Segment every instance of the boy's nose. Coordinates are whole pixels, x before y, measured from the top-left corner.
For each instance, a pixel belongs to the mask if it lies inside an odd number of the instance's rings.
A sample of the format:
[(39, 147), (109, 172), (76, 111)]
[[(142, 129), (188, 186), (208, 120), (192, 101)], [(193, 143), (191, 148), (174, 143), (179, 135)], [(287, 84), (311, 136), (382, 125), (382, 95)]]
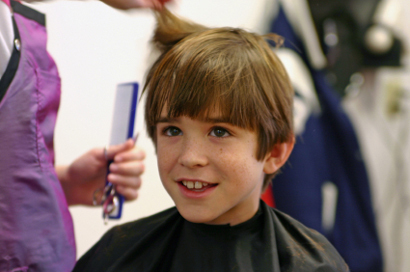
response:
[(208, 164), (208, 159), (206, 155), (205, 148), (204, 144), (199, 142), (192, 139), (186, 139), (183, 144), (181, 148), (180, 153), (178, 160), (179, 163), (184, 166), (187, 167), (191, 168), (202, 167)]

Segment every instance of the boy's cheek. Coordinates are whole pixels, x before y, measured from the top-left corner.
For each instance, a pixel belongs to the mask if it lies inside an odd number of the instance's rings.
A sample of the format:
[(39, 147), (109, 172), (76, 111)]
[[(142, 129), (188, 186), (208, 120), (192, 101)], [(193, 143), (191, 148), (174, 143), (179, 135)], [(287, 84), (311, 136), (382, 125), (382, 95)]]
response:
[(160, 148), (159, 148), (157, 152), (157, 158), (159, 170), (164, 169), (166, 169), (168, 165), (170, 165), (173, 159), (172, 158), (169, 154), (169, 152), (163, 152), (164, 150)]
[(178, 158), (177, 154), (179, 153), (177, 151), (178, 149), (168, 145), (164, 145), (160, 142), (157, 146), (157, 158), (158, 170), (161, 172), (168, 172), (174, 167), (177, 162)]

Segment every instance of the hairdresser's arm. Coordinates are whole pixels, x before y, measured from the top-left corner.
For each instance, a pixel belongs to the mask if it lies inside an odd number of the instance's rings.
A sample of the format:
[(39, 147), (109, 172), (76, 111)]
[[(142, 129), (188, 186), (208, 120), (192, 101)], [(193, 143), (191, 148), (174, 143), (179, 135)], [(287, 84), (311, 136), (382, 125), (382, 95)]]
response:
[(158, 10), (162, 8), (163, 4), (164, 3), (168, 1), (169, 0), (101, 0), (99, 1), (103, 2), (108, 5), (115, 8), (124, 10), (136, 8), (147, 8), (156, 9)]
[[(108, 5), (115, 8), (123, 10), (139, 8), (148, 8), (160, 10), (165, 2), (167, 2), (170, 0), (101, 0), (101, 2), (103, 2)], [(24, 0), (22, 1), (30, 3), (33, 2), (41, 2), (44, 0)]]
[[(57, 166), (56, 171), (65, 193), (68, 205), (92, 205), (93, 199), (93, 193), (98, 189), (104, 187), (105, 182), (107, 163), (103, 148), (94, 148), (77, 159), (68, 166)], [(133, 200), (137, 198), (139, 189), (141, 185), (141, 175), (144, 171), (143, 159), (145, 158), (145, 152), (133, 146), (135, 142), (131, 139), (120, 145), (109, 146), (107, 154), (108, 160), (115, 160), (110, 166), (110, 173), (107, 179), (116, 186), (116, 190), (125, 197), (126, 200)]]

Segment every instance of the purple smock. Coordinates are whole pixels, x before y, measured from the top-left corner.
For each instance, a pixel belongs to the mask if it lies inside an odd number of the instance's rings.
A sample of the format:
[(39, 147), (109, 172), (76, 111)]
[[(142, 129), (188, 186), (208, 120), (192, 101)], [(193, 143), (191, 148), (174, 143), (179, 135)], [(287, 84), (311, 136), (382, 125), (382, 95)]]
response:
[(67, 272), (72, 270), (76, 257), (73, 225), (63, 190), (54, 170), (53, 134), (60, 100), (60, 81), (56, 65), (46, 50), (47, 39), (44, 15), (15, 1), (11, 0), (10, 5), (13, 11), (13, 23), (15, 35), (14, 48), (6, 70), (0, 81), (0, 271), (17, 271)]

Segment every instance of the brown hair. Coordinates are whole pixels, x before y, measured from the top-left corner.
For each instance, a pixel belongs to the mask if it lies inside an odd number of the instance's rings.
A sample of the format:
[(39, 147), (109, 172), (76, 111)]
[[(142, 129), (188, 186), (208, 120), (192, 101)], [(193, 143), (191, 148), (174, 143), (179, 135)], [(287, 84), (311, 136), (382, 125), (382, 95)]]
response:
[[(205, 120), (208, 113), (216, 110), (221, 113), (223, 119), (232, 124), (258, 133), (258, 148), (256, 152), (256, 158), (261, 161), (272, 149), (276, 143), (283, 143), (293, 140), (293, 124), (292, 120), (293, 90), (287, 74), (279, 59), (273, 52), (266, 40), (272, 40), (279, 46), (282, 42), (281, 38), (275, 34), (259, 35), (237, 28), (209, 28), (183, 20), (164, 9), (156, 14), (157, 20), (157, 25), (152, 42), (162, 53), (148, 72), (144, 90), (147, 94), (145, 113), (146, 125), (149, 136), (156, 142), (156, 125), (165, 106), (168, 111), (168, 117), (188, 116), (197, 119)], [(264, 188), (273, 176), (271, 175), (265, 179)]]

